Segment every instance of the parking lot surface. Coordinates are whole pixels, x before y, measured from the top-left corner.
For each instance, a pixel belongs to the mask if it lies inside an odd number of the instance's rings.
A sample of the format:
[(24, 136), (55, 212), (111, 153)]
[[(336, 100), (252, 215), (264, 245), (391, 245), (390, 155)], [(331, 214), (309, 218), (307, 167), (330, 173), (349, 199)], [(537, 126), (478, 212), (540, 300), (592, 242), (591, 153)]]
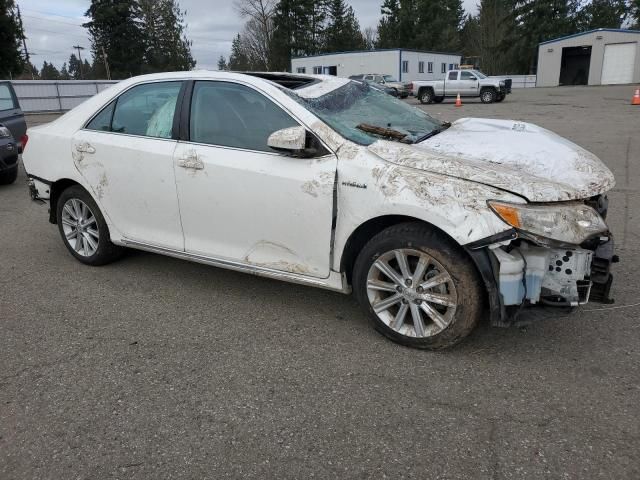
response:
[[(55, 227), (47, 222), (47, 208), (29, 200), (23, 171), (15, 185), (0, 187), (0, 479), (259, 478), (640, 479), (640, 306), (637, 275), (640, 267), (640, 107), (631, 107), (632, 86), (516, 90), (502, 104), (484, 105), (473, 99), (456, 109), (452, 101), (420, 107), (442, 120), (479, 116), (530, 121), (563, 135), (597, 154), (614, 172), (618, 185), (610, 195), (609, 222), (617, 241), (621, 262), (615, 266), (614, 307), (591, 303), (574, 314), (547, 309), (525, 328), (495, 329), (483, 324), (466, 342), (449, 352), (433, 353), (401, 348), (375, 333), (351, 297), (134, 251), (115, 264), (97, 268), (83, 266), (67, 253)], [(49, 115), (29, 118), (30, 125), (52, 119)]]

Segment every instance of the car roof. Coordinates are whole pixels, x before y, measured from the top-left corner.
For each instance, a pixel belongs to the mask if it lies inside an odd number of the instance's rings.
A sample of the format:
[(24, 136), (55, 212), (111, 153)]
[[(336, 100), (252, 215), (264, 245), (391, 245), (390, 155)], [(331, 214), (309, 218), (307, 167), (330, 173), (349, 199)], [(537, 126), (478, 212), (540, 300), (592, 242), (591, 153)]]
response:
[(221, 80), (227, 79), (246, 80), (248, 76), (252, 79), (261, 79), (295, 91), (300, 97), (313, 98), (323, 95), (344, 85), (350, 81), (349, 79), (328, 75), (295, 74), (287, 72), (257, 72), (247, 71), (243, 72), (206, 70), (194, 70), (190, 71), (164, 72), (133, 77), (123, 82), (140, 83), (146, 81), (155, 81), (168, 79)]

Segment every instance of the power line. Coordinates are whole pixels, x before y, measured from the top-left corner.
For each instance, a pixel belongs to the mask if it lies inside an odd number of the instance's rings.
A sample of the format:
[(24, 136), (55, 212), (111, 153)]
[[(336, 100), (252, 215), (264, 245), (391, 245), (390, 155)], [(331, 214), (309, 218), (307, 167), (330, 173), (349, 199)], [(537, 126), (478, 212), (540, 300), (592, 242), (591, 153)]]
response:
[(48, 18), (35, 16), (26, 14), (22, 15), (24, 17), (32, 19), (40, 20), (48, 22), (52, 22), (71, 26), (75, 26), (83, 29), (87, 29), (83, 25), (74, 23), (57, 20), (52, 19)]
[(74, 19), (75, 20), (79, 18), (76, 16), (70, 16), (62, 15), (54, 13), (43, 11), (32, 9), (24, 9), (25, 11), (34, 13), (38, 13), (43, 15), (47, 15), (57, 17), (70, 19)]

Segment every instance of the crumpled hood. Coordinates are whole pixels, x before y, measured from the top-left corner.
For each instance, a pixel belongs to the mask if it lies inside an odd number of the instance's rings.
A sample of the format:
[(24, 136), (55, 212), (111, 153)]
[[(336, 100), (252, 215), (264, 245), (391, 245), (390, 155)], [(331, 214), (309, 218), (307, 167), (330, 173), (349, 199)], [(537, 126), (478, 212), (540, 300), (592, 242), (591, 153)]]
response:
[(573, 143), (545, 129), (529, 123), (506, 120), (464, 118), (455, 122), (445, 131), (419, 144), (411, 145), (379, 140), (367, 148), (390, 163), (452, 176), (493, 186), (522, 196), (532, 202), (544, 202), (583, 199), (608, 191), (616, 185), (613, 174), (596, 156)]

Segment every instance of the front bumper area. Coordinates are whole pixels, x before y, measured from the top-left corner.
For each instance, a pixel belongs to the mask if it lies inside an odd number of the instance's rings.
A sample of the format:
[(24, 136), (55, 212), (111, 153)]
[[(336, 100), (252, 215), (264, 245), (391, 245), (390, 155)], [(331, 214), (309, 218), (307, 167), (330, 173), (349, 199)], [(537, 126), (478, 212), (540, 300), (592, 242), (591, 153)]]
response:
[(0, 142), (0, 172), (9, 171), (18, 168), (19, 145), (11, 140), (7, 141), (3, 139), (4, 141)]
[(490, 244), (467, 246), (467, 251), (476, 264), (488, 291), (492, 326), (511, 326), (523, 307), (533, 307), (539, 305), (559, 307), (576, 307), (590, 302), (613, 303), (610, 293), (613, 280), (611, 265), (619, 260), (614, 253), (614, 240), (610, 234), (601, 235), (579, 246), (564, 246), (552, 247), (535, 245), (530, 241), (518, 238), (514, 230)]

